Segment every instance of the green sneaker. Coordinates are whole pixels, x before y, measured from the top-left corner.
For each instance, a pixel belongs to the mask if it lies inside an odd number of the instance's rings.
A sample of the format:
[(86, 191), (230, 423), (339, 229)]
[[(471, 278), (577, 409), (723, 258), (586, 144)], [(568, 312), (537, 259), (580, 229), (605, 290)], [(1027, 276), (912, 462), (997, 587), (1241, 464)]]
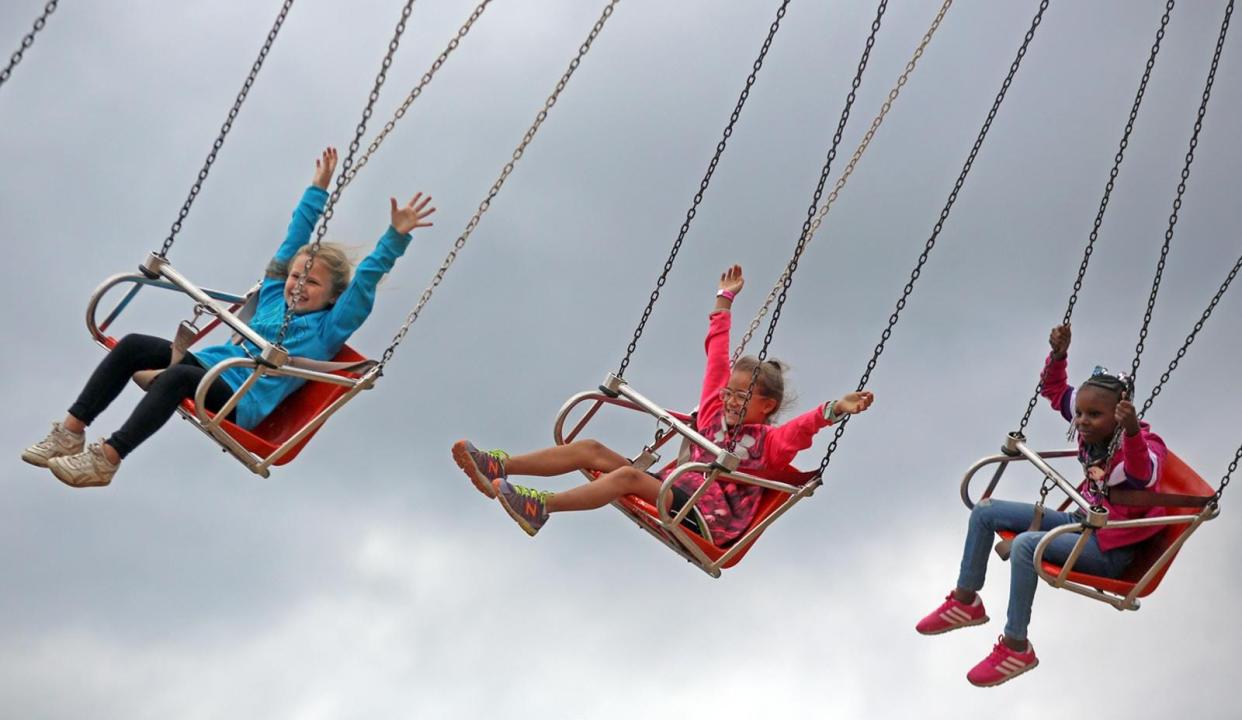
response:
[(496, 492), (493, 486), (493, 480), (506, 478), (504, 463), (510, 456), (502, 450), (481, 451), (468, 441), (460, 440), (453, 445), (452, 454), (455, 461), (479, 491), (490, 498), (496, 498)]
[(500, 503), (516, 523), (529, 535), (533, 537), (547, 521), (549, 514), (546, 508), (546, 501), (553, 493), (512, 484), (502, 477), (494, 481), (495, 490)]

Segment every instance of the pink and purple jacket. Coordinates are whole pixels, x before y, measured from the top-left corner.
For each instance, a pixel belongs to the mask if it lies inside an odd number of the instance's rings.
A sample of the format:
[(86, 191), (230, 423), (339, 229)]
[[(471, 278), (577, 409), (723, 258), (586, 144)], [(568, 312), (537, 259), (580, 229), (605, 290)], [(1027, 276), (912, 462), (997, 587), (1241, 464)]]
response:
[[(798, 452), (811, 446), (815, 433), (830, 424), (825, 418), (825, 409), (822, 405), (780, 425), (750, 424), (740, 427), (734, 452), (742, 458), (738, 471), (760, 477), (788, 482), (799, 473), (790, 465)], [(709, 317), (710, 322), (705, 342), (706, 364), (695, 429), (718, 445), (725, 441), (724, 406), (719, 393), (727, 384), (732, 372), (729, 352), (730, 346), (731, 312), (715, 311)], [(764, 489), (755, 486), (720, 480), (708, 488), (696, 504), (708, 527), (714, 544), (723, 548), (736, 540), (752, 525)], [(688, 474), (680, 477), (675, 486), (690, 495), (706, 481), (703, 474)], [(715, 457), (697, 446), (692, 446), (691, 460), (710, 464)], [(663, 472), (666, 477), (672, 469)]]
[[(1140, 422), (1140, 432), (1132, 437), (1122, 433), (1122, 442), (1107, 463), (1107, 486), (1160, 491), (1159, 480), (1167, 452), (1164, 441), (1150, 430), (1148, 423)], [(1067, 383), (1067, 358), (1055, 359), (1049, 354), (1042, 375), (1042, 395), (1069, 421), (1073, 422), (1075, 389)], [(1100, 550), (1106, 551), (1140, 542), (1160, 532), (1162, 527), (1108, 528), (1096, 532)], [(1089, 483), (1084, 480), (1078, 489), (1089, 501), (1096, 502), (1108, 509), (1110, 520), (1122, 520), (1166, 515), (1165, 508), (1140, 508), (1116, 505), (1090, 491)], [(1079, 459), (1086, 460), (1087, 447), (1079, 437)]]

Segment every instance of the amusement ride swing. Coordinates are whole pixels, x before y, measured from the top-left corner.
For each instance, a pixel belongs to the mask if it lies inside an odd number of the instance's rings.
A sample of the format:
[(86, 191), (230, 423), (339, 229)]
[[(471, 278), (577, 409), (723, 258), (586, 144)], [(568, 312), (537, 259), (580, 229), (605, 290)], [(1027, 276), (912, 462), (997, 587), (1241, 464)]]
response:
[[(1064, 525), (1047, 532), (1035, 548), (1034, 563), (1038, 575), (1054, 587), (1066, 589), (1123, 610), (1138, 610), (1141, 598), (1155, 591), (1183, 544), (1201, 524), (1218, 516), (1220, 498), (1242, 456), (1240, 447), (1215, 490), (1170, 450), (1158, 474), (1160, 491), (1109, 488), (1107, 479), (1102, 483), (1085, 478), (1093, 494), (1106, 496), (1113, 505), (1164, 509), (1169, 514), (1128, 520), (1110, 521), (1107, 509), (1087, 498), (1046, 461), (1054, 458), (1077, 457), (1083, 462), (1078, 448), (1037, 452), (1027, 447), (1024, 431), (1040, 395), (1042, 380), (1029, 402), (1018, 430), (1009, 434), (1001, 454), (983, 458), (969, 468), (961, 484), (961, 498), (968, 508), (975, 506), (969, 495), (970, 482), (981, 468), (994, 464), (998, 465), (980, 500), (989, 498), (1011, 462), (1027, 460), (1044, 475), (1031, 528), (1037, 530), (1047, 496), (1054, 485), (1066, 495), (1062, 510), (1074, 505), (1084, 518), (1081, 524)], [(1128, 379), (1131, 397), (1164, 269), (1233, 8), (1230, 0), (1224, 15), (1175, 196)], [(1161, 527), (1161, 532), (1141, 542), (1135, 558), (1117, 580), (1074, 570), (1075, 563), (1093, 534), (1105, 528)], [(1175, 2), (1168, 0), (1102, 198), (1062, 323), (1069, 324), (1118, 172)], [(1143, 418), (1242, 267), (1239, 256), (1138, 413)], [(1068, 533), (1079, 533), (1078, 541), (1062, 566), (1042, 559), (1051, 542)], [(1007, 560), (1009, 543), (1017, 533), (1004, 531), (996, 552)], [(1106, 463), (1116, 449), (1122, 431), (1118, 428), (1109, 444)]]
[[(290, 462), (330, 416), (361, 391), (373, 386), (510, 175), (620, 0), (609, 0), (549, 96), (413, 308), (378, 361), (368, 360), (346, 344), (331, 362), (292, 357), (280, 346), (293, 314), (289, 308), (274, 342), (263, 338), (246, 324), (257, 298), (258, 284), (244, 296), (199, 288), (169, 264), (166, 255), (280, 29), (294, 0), (284, 0), (281, 10), (161, 251), (151, 254), (137, 273), (109, 277), (92, 295), (87, 312), (87, 327), (95, 341), (109, 351), (118, 341), (105, 332), (143, 287), (151, 286), (181, 292), (195, 302), (192, 320), (182, 322), (173, 341), (174, 360), (222, 323), (234, 332), (233, 341), (244, 346), (248, 356), (219, 362), (205, 374), (192, 401), (186, 399), (177, 411), (257, 475), (269, 477), (271, 466)], [(407, 0), (368, 100), (309, 249), (294, 295), (300, 294), (340, 194), (362, 168), (492, 0), (482, 0), (356, 164), (353, 160), (415, 1)], [(240, 399), (262, 375), (287, 376), (309, 381), (291, 394), (253, 430), (246, 430), (225, 419)], [(208, 389), (224, 370), (240, 366), (252, 369), (252, 375), (216, 414), (205, 410), (204, 405)], [(98, 306), (107, 291), (122, 284), (133, 285), (103, 321), (96, 321)], [(135, 374), (135, 381), (144, 387), (158, 370)], [(203, 317), (211, 318), (201, 329), (197, 323)]]
[[(730, 436), (724, 448), (696, 431), (694, 415), (667, 410), (633, 389), (623, 376), (697, 208), (756, 75), (752, 71), (688, 214), (617, 372), (609, 375), (598, 389), (573, 395), (562, 407), (556, 418), (553, 435), (558, 445), (573, 441), (604, 404), (648, 414), (656, 419), (655, 437), (631, 462), (645, 471), (658, 461), (657, 450), (676, 436), (683, 438), (679, 458), (663, 468), (666, 474), (654, 505), (634, 496), (623, 497), (613, 505), (638, 525), (695, 566), (714, 578), (740, 561), (765, 529), (786, 511), (821, 485), (823, 476), (848, 422), (848, 415), (838, 426), (818, 469), (769, 480), (737, 471), (741, 458), (732, 452)], [(1042, 0), (934, 227), (856, 388), (863, 391), (959, 194), (1040, 23), (1049, 0)], [(758, 486), (764, 490), (756, 515), (744, 534), (727, 547), (716, 546), (703, 531), (706, 524), (693, 518), (694, 506), (710, 484), (722, 481)], [(817, 207), (827, 176), (885, 6), (882, 1), (854, 82), (791, 261), (752, 326), (752, 332), (771, 304), (772, 314), (759, 359), (765, 357), (802, 252), (832, 203)], [(829, 199), (833, 201), (853, 168), (951, 3), (946, 1), (908, 66)], [(704, 482), (677, 513), (670, 513), (673, 483), (687, 473), (703, 474)], [(564, 427), (578, 405), (587, 406), (583, 415), (567, 433)], [(777, 26), (775, 21), (753, 70), (757, 72)], [(709, 462), (697, 462), (687, 456), (691, 447), (714, 459)], [(776, 19), (778, 23), (787, 3), (782, 3)], [(745, 338), (733, 357), (740, 356)], [(747, 395), (754, 391), (754, 375)]]

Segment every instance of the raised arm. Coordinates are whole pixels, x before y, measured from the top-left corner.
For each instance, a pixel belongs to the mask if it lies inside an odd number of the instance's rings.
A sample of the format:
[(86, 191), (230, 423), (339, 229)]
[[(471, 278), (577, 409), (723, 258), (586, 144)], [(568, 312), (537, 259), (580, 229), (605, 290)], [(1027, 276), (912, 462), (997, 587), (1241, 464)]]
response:
[(269, 269), (269, 277), (283, 281), (285, 275), (279, 271), (293, 257), (297, 250), (308, 243), (315, 226), (324, 209), (328, 196), (327, 189), (336, 166), (337, 152), (335, 148), (329, 147), (324, 149), (316, 162), (310, 185), (306, 189), (294, 211), (284, 240), (277, 250), (273, 259), (273, 264)]
[(730, 351), (731, 309), (734, 299), (744, 286), (743, 272), (740, 265), (733, 265), (721, 274), (713, 310), (709, 316), (709, 327), (705, 342), (706, 363), (699, 401), (699, 418), (706, 422), (723, 408), (719, 390), (728, 383), (731, 370)]
[(394, 266), (396, 261), (406, 250), (411, 240), (411, 231), (433, 225), (428, 219), (437, 209), (428, 206), (432, 198), (419, 192), (406, 205), (398, 205), (396, 198), (390, 198), (391, 211), (389, 227), (379, 240), (374, 250), (360, 262), (349, 285), (332, 307), (330, 321), (326, 326), (339, 335), (342, 342), (364, 322), (373, 308), (376, 289), (380, 281)]
[(1048, 400), (1053, 408), (1059, 411), (1066, 420), (1073, 420), (1072, 390), (1067, 380), (1067, 356), (1071, 338), (1071, 326), (1067, 323), (1053, 328), (1049, 335), (1050, 353), (1046, 360), (1041, 376), (1041, 395)]

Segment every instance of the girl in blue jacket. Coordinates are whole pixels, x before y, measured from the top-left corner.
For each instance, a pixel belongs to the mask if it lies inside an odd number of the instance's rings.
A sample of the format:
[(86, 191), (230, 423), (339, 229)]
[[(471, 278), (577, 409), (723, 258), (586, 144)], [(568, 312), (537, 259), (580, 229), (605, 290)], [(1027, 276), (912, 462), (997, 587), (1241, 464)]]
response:
[[(50, 469), (58, 479), (76, 488), (109, 484), (122, 459), (166, 423), (182, 400), (193, 396), (207, 369), (221, 361), (259, 351), (253, 346), (227, 344), (203, 348), (187, 354), (171, 368), (172, 343), (162, 338), (133, 334), (125, 336), (97, 367), (62, 422), (55, 422), (48, 437), (23, 451), (23, 461)], [(377, 284), (409, 246), (413, 229), (430, 226), (430, 197), (417, 193), (404, 207), (391, 198), (391, 224), (374, 249), (353, 271), (341, 247), (323, 242), (298, 296), (294, 296), (304, 268), (309, 239), (328, 199), (327, 189), (337, 164), (337, 151), (329, 146), (317, 161), (312, 180), (294, 211), (284, 242), (280, 245), (259, 290), (258, 306), (249, 326), (270, 342), (276, 338), (289, 307), (294, 313), (282, 344), (291, 355), (322, 360), (332, 359), (373, 309)], [(126, 422), (109, 437), (85, 447), (84, 429), (116, 398), (136, 371), (162, 369)], [(268, 375), (259, 378), (227, 418), (247, 430), (257, 425), (305, 381), (301, 379)], [(215, 381), (207, 394), (206, 409), (217, 412), (252, 373), (245, 368), (231, 368)]]

